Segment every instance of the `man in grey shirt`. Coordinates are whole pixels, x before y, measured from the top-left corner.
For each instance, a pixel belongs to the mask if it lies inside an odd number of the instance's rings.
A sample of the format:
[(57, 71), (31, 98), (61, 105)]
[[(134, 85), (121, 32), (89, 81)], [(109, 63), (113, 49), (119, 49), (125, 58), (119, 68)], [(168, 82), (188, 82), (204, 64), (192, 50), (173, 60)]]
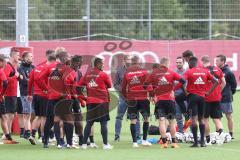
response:
[[(120, 137), (122, 125), (122, 121), (125, 114), (127, 110), (127, 105), (125, 99), (121, 94), (120, 92), (121, 90), (121, 86), (123, 78), (128, 66), (131, 62), (128, 55), (125, 55), (123, 61), (123, 65), (118, 68), (117, 69), (116, 77), (115, 78), (114, 87), (119, 94), (119, 98), (118, 105), (117, 114), (115, 124), (115, 136), (114, 140), (116, 141), (120, 141)], [(137, 131), (136, 135), (139, 140), (140, 138), (140, 125), (139, 120), (136, 125), (136, 131)]]
[[(190, 118), (187, 115), (186, 98), (184, 91), (181, 87), (180, 89), (176, 90), (174, 94), (175, 94), (176, 108), (176, 117), (178, 128), (178, 132), (184, 133), (183, 117), (182, 115), (186, 116), (185, 117), (185, 121), (186, 121)], [(175, 70), (176, 72), (177, 73), (182, 76), (185, 72), (186, 71), (183, 67), (184, 65), (184, 61), (183, 57), (177, 57), (176, 64), (177, 69)]]

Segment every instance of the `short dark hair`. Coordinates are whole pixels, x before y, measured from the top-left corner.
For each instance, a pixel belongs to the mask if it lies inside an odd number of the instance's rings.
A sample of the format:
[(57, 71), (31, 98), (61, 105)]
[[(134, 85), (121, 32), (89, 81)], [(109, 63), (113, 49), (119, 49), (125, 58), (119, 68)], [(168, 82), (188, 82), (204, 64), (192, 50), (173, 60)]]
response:
[(48, 51), (47, 49), (45, 55), (48, 56), (54, 53), (55, 53), (55, 51), (50, 49)]
[(153, 70), (155, 68), (159, 68), (160, 66), (160, 64), (158, 63), (154, 63), (152, 66)]
[(71, 57), (71, 62), (80, 62), (82, 60), (82, 56), (79, 55), (75, 55)]
[(22, 58), (23, 59), (31, 52), (26, 51), (24, 53), (23, 51)]
[(175, 59), (182, 59), (184, 63), (185, 59), (181, 56), (179, 56)]
[(192, 57), (190, 58), (188, 64), (189, 62), (189, 67), (193, 67), (197, 66), (198, 60), (198, 58), (196, 57)]
[(47, 56), (47, 61), (51, 62), (52, 61), (56, 61), (56, 57), (55, 54), (51, 54)]
[(226, 56), (221, 54), (216, 56), (218, 57), (216, 58), (221, 58), (219, 59), (225, 63), (226, 63)]
[(97, 58), (94, 59), (94, 67), (95, 67), (104, 60), (102, 59), (97, 57)]
[(193, 52), (189, 50), (187, 50), (182, 53), (182, 57), (192, 57), (193, 56)]

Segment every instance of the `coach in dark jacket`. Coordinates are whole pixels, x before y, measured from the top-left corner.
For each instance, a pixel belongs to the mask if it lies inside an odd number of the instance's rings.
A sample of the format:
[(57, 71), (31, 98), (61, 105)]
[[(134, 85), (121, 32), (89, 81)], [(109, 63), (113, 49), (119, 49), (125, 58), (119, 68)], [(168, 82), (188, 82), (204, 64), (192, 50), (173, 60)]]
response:
[(226, 63), (226, 56), (222, 55), (218, 55), (217, 57), (216, 64), (221, 69), (224, 74), (226, 82), (226, 86), (223, 88), (222, 92), (222, 96), (221, 105), (222, 111), (226, 116), (228, 123), (228, 127), (230, 135), (233, 137), (233, 122), (232, 113), (233, 111), (232, 106), (233, 96), (236, 91), (237, 84), (235, 76)]
[(236, 81), (235, 76), (228, 66), (229, 65), (225, 65), (225, 66), (221, 68), (221, 69), (225, 76), (226, 81), (226, 85), (222, 91), (222, 101), (223, 103), (228, 102), (232, 102), (233, 100), (233, 94), (235, 94), (237, 86), (237, 82)]
[(22, 61), (22, 63), (21, 63), (19, 68), (18, 69), (20, 76), (19, 80), (20, 94), (22, 96), (27, 96), (28, 94), (28, 84), (29, 76), (30, 72), (34, 69), (34, 67), (30, 62)]
[(33, 111), (32, 103), (27, 99), (28, 91), (28, 83), (30, 71), (31, 72), (34, 68), (33, 64), (32, 66), (33, 57), (32, 53), (28, 52), (24, 52), (22, 56), (22, 62), (19, 67), (18, 70), (20, 76), (19, 77), (20, 98), (20, 99), (21, 105), (18, 105), (19, 120), (20, 122), (23, 126), (20, 126), (21, 130), (21, 136), (22, 136), (27, 139), (33, 144), (35, 144), (34, 140), (31, 136), (30, 128), (32, 127), (28, 124), (30, 124), (31, 114)]

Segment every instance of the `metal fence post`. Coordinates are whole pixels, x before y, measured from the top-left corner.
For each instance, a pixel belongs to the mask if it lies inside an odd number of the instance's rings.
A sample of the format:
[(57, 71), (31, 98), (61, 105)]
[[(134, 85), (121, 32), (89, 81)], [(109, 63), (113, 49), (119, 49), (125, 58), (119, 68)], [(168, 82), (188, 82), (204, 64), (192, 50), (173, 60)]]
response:
[(212, 38), (212, 0), (209, 0), (209, 40), (213, 39)]
[(148, 0), (148, 4), (149, 2), (148, 7), (149, 7), (148, 10), (148, 39), (151, 40), (152, 38), (152, 32), (151, 34), (152, 30), (152, 23), (151, 25), (152, 21), (152, 12), (151, 8), (152, 4), (151, 6), (151, 0)]
[(28, 0), (16, 0), (16, 45), (19, 46), (27, 47), (28, 45), (29, 38), (28, 29)]
[(91, 28), (90, 24), (91, 26), (90, 21), (90, 0), (87, 0), (87, 6), (86, 10), (87, 20), (87, 39), (89, 42), (90, 39), (90, 35), (91, 33), (90, 28), (91, 30), (90, 26)]

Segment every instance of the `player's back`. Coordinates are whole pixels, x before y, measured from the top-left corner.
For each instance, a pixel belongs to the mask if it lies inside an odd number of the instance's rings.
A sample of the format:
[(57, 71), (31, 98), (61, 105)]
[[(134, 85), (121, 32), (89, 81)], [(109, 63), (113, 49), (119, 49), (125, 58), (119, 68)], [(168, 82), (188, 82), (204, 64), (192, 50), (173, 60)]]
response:
[[(218, 101), (220, 101), (222, 96), (221, 93), (221, 82), (222, 84), (221, 80), (224, 76), (220, 68), (219, 68), (215, 66), (210, 66), (206, 68), (210, 74), (211, 73), (218, 81), (218, 84), (214, 90), (213, 89), (213, 93), (212, 91), (209, 96), (206, 96), (205, 100), (209, 102)], [(208, 89), (212, 87), (213, 85), (214, 84), (210, 81), (208, 81), (206, 86), (207, 88)]]
[(172, 95), (173, 90), (174, 86), (174, 81), (178, 80), (182, 77), (175, 72), (174, 72), (166, 67), (164, 66), (159, 67), (161, 68), (154, 69), (149, 78), (152, 83), (151, 82), (154, 92), (154, 93), (157, 97), (157, 98), (162, 100), (169, 99), (174, 99), (174, 97)]
[(91, 68), (85, 75), (81, 81), (80, 80), (80, 84), (84, 84), (86, 86), (87, 90), (87, 103), (100, 103), (107, 102), (109, 101), (109, 97), (108, 88), (112, 87), (111, 86), (111, 85), (108, 75), (104, 72), (96, 68)]
[(213, 77), (211, 75), (208, 71), (207, 69), (200, 67), (196, 67), (189, 69), (184, 75), (184, 76), (187, 81), (187, 91), (190, 93), (195, 94), (200, 96), (205, 97), (205, 94), (207, 90), (207, 86), (208, 80), (212, 80)]
[(148, 91), (144, 88), (144, 82), (145, 82), (148, 75), (148, 71), (138, 66), (133, 66), (128, 68), (124, 76), (124, 80), (126, 81), (127, 87), (127, 94), (126, 96), (128, 100), (142, 100), (147, 99), (148, 94), (147, 96)]
[[(33, 83), (34, 89), (34, 94), (36, 94), (42, 96), (46, 96), (46, 95), (43, 91), (39, 86), (40, 82), (41, 83), (43, 82), (38, 80), (41, 78), (39, 76), (41, 75), (42, 71), (46, 69), (47, 65), (46, 63), (39, 65), (31, 72), (34, 72), (29, 75), (33, 74), (33, 79), (34, 83), (33, 81), (34, 85)], [(46, 84), (48, 83), (46, 78), (45, 82)]]

